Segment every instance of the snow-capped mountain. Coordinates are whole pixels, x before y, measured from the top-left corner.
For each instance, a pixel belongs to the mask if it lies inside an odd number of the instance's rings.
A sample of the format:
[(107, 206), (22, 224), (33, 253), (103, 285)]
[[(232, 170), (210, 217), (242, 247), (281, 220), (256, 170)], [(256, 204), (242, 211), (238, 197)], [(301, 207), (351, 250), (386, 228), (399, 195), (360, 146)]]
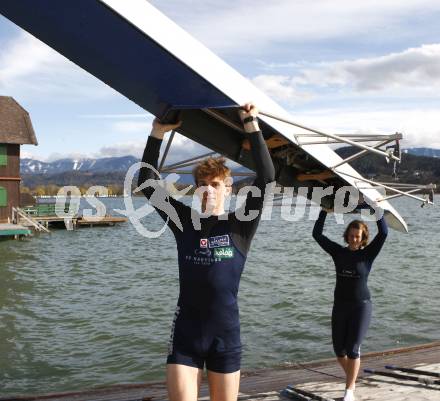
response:
[[(112, 157), (96, 159), (62, 159), (51, 162), (46, 162), (30, 159), (21, 159), (20, 164), (20, 172), (25, 186), (34, 187), (37, 185), (46, 185), (50, 184), (63, 185), (109, 185), (115, 183), (121, 185), (124, 181), (126, 173), (132, 165), (140, 160), (133, 156), (126, 156), (122, 157)], [(192, 175), (188, 174), (182, 174), (178, 181), (181, 184), (191, 184), (193, 181)], [(233, 170), (239, 172), (247, 172), (248, 170), (242, 166)], [(242, 178), (237, 177), (236, 182)]]
[(62, 159), (51, 162), (46, 162), (30, 159), (21, 159), (20, 164), (20, 168), (21, 174), (56, 174), (68, 172), (86, 172), (91, 173), (114, 172), (126, 172), (132, 165), (140, 160), (132, 156), (125, 156), (123, 157), (112, 157), (96, 159)]

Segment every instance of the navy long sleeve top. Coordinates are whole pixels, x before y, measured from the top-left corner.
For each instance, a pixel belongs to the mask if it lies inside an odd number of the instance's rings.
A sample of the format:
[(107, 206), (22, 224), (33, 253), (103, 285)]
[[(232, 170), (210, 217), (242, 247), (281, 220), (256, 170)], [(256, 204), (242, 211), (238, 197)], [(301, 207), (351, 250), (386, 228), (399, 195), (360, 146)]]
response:
[[(178, 304), (182, 307), (195, 309), (204, 316), (205, 311), (217, 311), (206, 315), (220, 328), (229, 321), (238, 321), (237, 296), (240, 279), (250, 245), (260, 219), (266, 185), (274, 180), (274, 167), (268, 150), (261, 132), (250, 134), (251, 148), (257, 171), (257, 177), (253, 184), (261, 190), (261, 197), (248, 196), (241, 212), (245, 215), (250, 211), (259, 211), (258, 218), (241, 222), (234, 211), (226, 215), (200, 218), (201, 230), (195, 229), (192, 218), (199, 213), (165, 193), (165, 188), (149, 186), (142, 190), (174, 234), (177, 244), (179, 267), (180, 291)], [(150, 136), (147, 142), (142, 161), (157, 168), (161, 140)], [(147, 180), (154, 184), (158, 178), (151, 169), (141, 168), (138, 183), (142, 184)], [(154, 196), (165, 199), (160, 210), (152, 201)], [(170, 213), (177, 213), (179, 224), (168, 218)]]
[(334, 294), (335, 301), (352, 302), (367, 300), (371, 298), (367, 283), (369, 274), (372, 268), (373, 261), (379, 253), (386, 239), (388, 232), (387, 225), (383, 217), (377, 221), (378, 232), (374, 239), (365, 247), (358, 250), (353, 251), (332, 241), (323, 234), (324, 225), (327, 213), (322, 209), (313, 229), (313, 237), (324, 250), (332, 256), (335, 265), (336, 273), (336, 284)]

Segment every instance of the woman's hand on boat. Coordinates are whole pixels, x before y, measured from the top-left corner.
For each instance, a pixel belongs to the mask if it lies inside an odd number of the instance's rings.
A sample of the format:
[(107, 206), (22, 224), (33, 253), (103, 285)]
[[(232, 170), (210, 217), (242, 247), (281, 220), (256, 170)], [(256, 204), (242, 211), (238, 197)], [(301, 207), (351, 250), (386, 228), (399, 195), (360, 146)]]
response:
[(180, 121), (177, 123), (171, 124), (167, 124), (161, 123), (159, 119), (155, 118), (153, 121), (151, 134), (150, 135), (154, 137), (159, 139), (163, 139), (165, 133), (169, 131), (174, 130), (179, 127), (180, 127), (182, 122)]
[(259, 111), (257, 107), (252, 103), (245, 103), (239, 110), (239, 114), (241, 119), (243, 123), (244, 129), (247, 133), (259, 132), (260, 130), (258, 123), (258, 119), (257, 119)]

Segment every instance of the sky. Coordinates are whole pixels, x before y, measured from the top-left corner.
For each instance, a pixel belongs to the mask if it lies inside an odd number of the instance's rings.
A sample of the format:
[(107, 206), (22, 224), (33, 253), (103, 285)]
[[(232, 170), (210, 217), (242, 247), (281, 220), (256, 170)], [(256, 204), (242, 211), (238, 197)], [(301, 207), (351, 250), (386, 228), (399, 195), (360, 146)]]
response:
[[(289, 111), (295, 121), (331, 133), (391, 134), (402, 131), (404, 138), (403, 147), (423, 146), (440, 149), (440, 2), (435, 0), (388, 0), (360, 2), (349, 0), (243, 0), (229, 1), (207, 0), (155, 0), (150, 2)], [(150, 129), (152, 116), (118, 93), (0, 15), (0, 95), (13, 96), (30, 114), (39, 143), (37, 147), (29, 145), (22, 147), (22, 156), (47, 161), (68, 157), (80, 158), (134, 155), (140, 158)], [(201, 149), (197, 145), (180, 136), (174, 144), (171, 160), (183, 159)]]

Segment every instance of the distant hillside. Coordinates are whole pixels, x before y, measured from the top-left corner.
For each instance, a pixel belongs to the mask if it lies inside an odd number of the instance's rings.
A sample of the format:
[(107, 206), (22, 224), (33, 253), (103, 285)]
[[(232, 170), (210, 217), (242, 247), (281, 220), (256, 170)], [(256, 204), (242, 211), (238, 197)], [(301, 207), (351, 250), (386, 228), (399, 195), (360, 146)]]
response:
[[(402, 153), (402, 159), (401, 163), (397, 163), (396, 168), (397, 175), (400, 182), (409, 183), (425, 184), (434, 183), (440, 186), (440, 158), (419, 156), (409, 153)], [(393, 179), (392, 175), (393, 169), (393, 162), (387, 163), (384, 157), (374, 154), (369, 155), (354, 161), (350, 164), (363, 175), (378, 180), (384, 180), (388, 181)], [(342, 147), (335, 151), (344, 158), (358, 152), (358, 148), (348, 147)]]
[[(140, 160), (132, 156), (114, 157), (96, 159), (63, 159), (48, 163), (30, 159), (21, 159), (21, 173), (24, 187), (33, 188), (37, 186), (55, 185), (59, 186), (72, 185), (87, 187), (94, 185), (108, 186), (112, 185), (122, 187), (125, 175), (129, 167)], [(415, 183), (432, 183), (440, 184), (440, 150), (427, 148), (411, 148), (405, 150), (402, 156), (402, 163), (397, 165), (398, 176), (402, 182)], [(383, 180), (390, 180), (392, 172), (392, 163), (387, 164), (384, 158), (376, 155), (369, 155), (352, 162), (353, 167), (365, 176)], [(344, 157), (354, 153), (358, 150), (350, 147), (337, 148), (337, 153)], [(181, 175), (179, 184), (188, 184), (193, 182), (191, 175)], [(236, 171), (246, 171), (246, 168), (240, 168)], [(243, 177), (236, 177), (235, 181), (239, 181)], [(435, 157), (427, 157), (427, 154)]]
[(406, 153), (418, 156), (432, 157), (436, 158), (440, 158), (440, 149), (427, 148), (423, 147), (418, 147), (420, 148), (410, 148), (402, 150)]
[(69, 185), (73, 186), (86, 187), (97, 185), (108, 186), (110, 185), (123, 186), (126, 171), (122, 172), (118, 171), (113, 171), (97, 173), (77, 171), (64, 171), (66, 172), (47, 174), (49, 173), (26, 174), (22, 174), (22, 181), (23, 185), (29, 188), (34, 188), (38, 186), (56, 185), (60, 187)]

